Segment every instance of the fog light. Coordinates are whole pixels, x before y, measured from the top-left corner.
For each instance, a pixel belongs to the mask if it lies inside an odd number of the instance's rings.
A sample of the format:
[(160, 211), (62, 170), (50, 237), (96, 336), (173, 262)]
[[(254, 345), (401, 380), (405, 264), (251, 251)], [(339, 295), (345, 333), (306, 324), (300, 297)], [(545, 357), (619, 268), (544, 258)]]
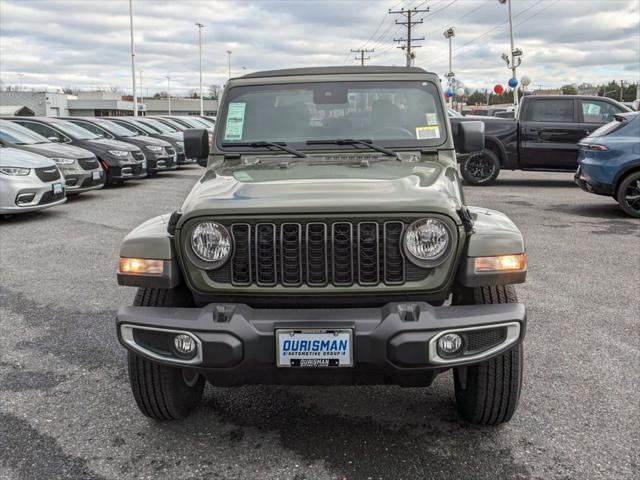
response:
[(35, 193), (21, 193), (23, 194), (18, 194), (16, 198), (16, 204), (19, 205), (31, 203), (34, 199), (35, 195)]
[(441, 353), (447, 356), (453, 355), (457, 353), (461, 350), (462, 344), (462, 337), (455, 333), (449, 333), (442, 336), (438, 339), (438, 348)]
[(197, 346), (195, 340), (191, 336), (184, 334), (177, 334), (174, 339), (174, 347), (177, 353), (184, 356), (191, 357), (195, 354)]

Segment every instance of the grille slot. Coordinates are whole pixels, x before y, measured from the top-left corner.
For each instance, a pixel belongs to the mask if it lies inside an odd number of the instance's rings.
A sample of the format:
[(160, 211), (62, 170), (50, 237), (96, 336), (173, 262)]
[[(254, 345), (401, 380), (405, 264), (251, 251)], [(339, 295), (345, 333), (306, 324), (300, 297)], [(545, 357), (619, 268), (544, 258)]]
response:
[(273, 286), (277, 283), (276, 260), (276, 228), (275, 224), (258, 223), (255, 229), (255, 256), (256, 284), (263, 286)]
[(403, 232), (409, 223), (400, 220), (384, 221), (367, 220), (358, 223), (345, 221), (300, 223), (296, 222), (268, 223), (226, 223), (233, 238), (234, 248), (231, 259), (222, 267), (208, 273), (215, 282), (243, 286), (257, 285), (263, 287), (283, 286), (288, 287), (308, 286), (317, 288), (326, 286), (347, 287), (357, 284), (363, 286), (375, 286), (380, 284), (397, 285), (425, 279), (432, 270), (417, 267), (406, 260), (402, 248)]
[(78, 165), (85, 170), (90, 170), (95, 169), (99, 167), (99, 164), (96, 158), (81, 158), (83, 159), (78, 159)]
[(41, 181), (46, 182), (50, 182), (61, 178), (59, 170), (56, 166), (50, 166), (52, 167), (36, 168), (34, 169), (37, 176)]
[(466, 338), (465, 355), (469, 355), (482, 352), (502, 343), (506, 340), (507, 334), (507, 327), (499, 327), (501, 328), (487, 329), (471, 332), (466, 334)]

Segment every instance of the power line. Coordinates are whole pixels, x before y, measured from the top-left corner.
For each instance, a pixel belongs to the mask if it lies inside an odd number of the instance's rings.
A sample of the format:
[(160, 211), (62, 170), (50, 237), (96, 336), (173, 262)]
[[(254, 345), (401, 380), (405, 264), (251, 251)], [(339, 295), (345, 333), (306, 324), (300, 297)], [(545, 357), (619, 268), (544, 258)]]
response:
[(351, 49), (352, 54), (353, 53), (359, 53), (359, 56), (354, 57), (360, 60), (361, 64), (361, 66), (365, 66), (364, 65), (365, 60), (370, 60), (370, 56), (365, 58), (365, 53), (372, 53), (375, 51), (372, 49)]
[(423, 23), (422, 17), (419, 21), (412, 20), (412, 16), (419, 13), (428, 13), (430, 8), (420, 9), (417, 7), (414, 8), (405, 10), (404, 8), (398, 11), (389, 10), (389, 14), (401, 15), (405, 17), (406, 21), (399, 22), (396, 18), (395, 23), (397, 25), (404, 25), (407, 29), (407, 34), (406, 39), (402, 38), (396, 39), (394, 37), (394, 41), (400, 43), (405, 42), (404, 46), (397, 47), (406, 51), (406, 66), (410, 68), (414, 56), (412, 53), (412, 48), (419, 48), (421, 45), (415, 45), (414, 42), (423, 41), (425, 37), (417, 38), (412, 38), (412, 26)]

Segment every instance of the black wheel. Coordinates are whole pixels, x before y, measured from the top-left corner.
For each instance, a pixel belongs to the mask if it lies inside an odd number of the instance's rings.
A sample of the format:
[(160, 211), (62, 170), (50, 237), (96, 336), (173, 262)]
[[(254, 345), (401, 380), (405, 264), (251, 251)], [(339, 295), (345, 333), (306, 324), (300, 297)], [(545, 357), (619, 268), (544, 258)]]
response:
[[(167, 420), (180, 419), (189, 415), (192, 410), (198, 406), (202, 398), (205, 382), (205, 378), (191, 370), (168, 366), (154, 362), (132, 352), (128, 352), (128, 367), (131, 388), (138, 407), (143, 414), (155, 420)], [(133, 304), (139, 306), (186, 307), (193, 306), (193, 299), (187, 288), (163, 289), (140, 288)]]
[(640, 172), (634, 172), (623, 179), (618, 189), (616, 199), (623, 210), (629, 215), (633, 217), (640, 218)]
[(500, 162), (498, 156), (491, 150), (485, 148), (480, 152), (472, 154), (462, 162), (460, 167), (462, 176), (467, 184), (478, 186), (484, 186), (492, 184), (498, 176), (500, 171)]
[[(522, 344), (519, 344), (509, 351), (482, 363), (476, 365), (454, 368), (455, 399), (458, 411), (465, 420), (475, 425), (496, 425), (507, 422), (511, 419), (517, 407), (522, 386), (523, 350)], [(456, 303), (469, 303), (470, 300), (476, 304), (517, 303), (516, 291), (512, 285), (470, 289), (462, 296), (463, 300)]]

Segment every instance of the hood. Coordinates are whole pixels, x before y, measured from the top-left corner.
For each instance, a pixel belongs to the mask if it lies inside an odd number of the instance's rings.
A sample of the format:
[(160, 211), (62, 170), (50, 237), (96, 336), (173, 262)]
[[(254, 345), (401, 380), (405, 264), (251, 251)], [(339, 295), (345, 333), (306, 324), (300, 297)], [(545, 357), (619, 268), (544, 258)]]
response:
[(19, 149), (11, 148), (0, 148), (0, 166), (22, 167), (27, 168), (36, 168), (56, 166), (56, 164), (51, 160), (43, 156)]
[(449, 215), (459, 224), (457, 213), (461, 206), (456, 187), (457, 177), (454, 167), (445, 167), (435, 162), (400, 162), (396, 160), (375, 161), (361, 167), (359, 162), (333, 162), (302, 159), (293, 160), (289, 157), (281, 161), (291, 162), (286, 169), (277, 161), (262, 165), (225, 165), (217, 170), (209, 170), (194, 187), (182, 206), (183, 220), (201, 215), (230, 215), (234, 216), (263, 214), (278, 215), (286, 214), (387, 212), (392, 213), (433, 212)]
[(167, 147), (172, 146), (164, 140), (148, 136), (136, 136), (134, 137), (122, 137), (117, 140), (119, 141), (127, 143), (138, 146), (153, 145), (163, 147)]
[(136, 146), (122, 141), (111, 139), (103, 139), (99, 139), (89, 140), (92, 144), (101, 146), (107, 149), (115, 150), (132, 151), (136, 151), (140, 149)]
[(81, 158), (93, 158), (94, 154), (87, 150), (67, 144), (61, 144), (53, 142), (45, 143), (26, 145), (22, 145), (21, 148), (50, 158), (72, 158), (76, 159)]

